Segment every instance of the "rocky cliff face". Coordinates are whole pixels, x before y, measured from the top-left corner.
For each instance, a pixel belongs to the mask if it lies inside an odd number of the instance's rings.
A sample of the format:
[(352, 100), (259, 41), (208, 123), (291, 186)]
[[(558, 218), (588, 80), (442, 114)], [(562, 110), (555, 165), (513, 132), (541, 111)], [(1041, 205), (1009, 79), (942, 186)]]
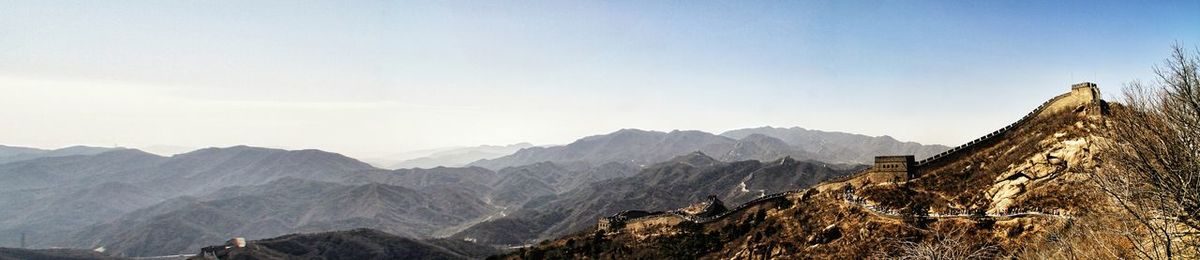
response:
[(1095, 148), (1089, 138), (1085, 137), (1063, 140), (1047, 140), (1049, 150), (1031, 156), (1024, 161), (1011, 167), (997, 176), (992, 186), (987, 190), (987, 194), (991, 194), (991, 203), (986, 212), (997, 213), (1011, 209), (1028, 192), (1036, 190), (1040, 191), (1041, 186), (1052, 185), (1056, 183), (1082, 183), (1088, 175), (1084, 172), (1072, 172), (1071, 169), (1094, 169), (1098, 167), (1091, 152)]

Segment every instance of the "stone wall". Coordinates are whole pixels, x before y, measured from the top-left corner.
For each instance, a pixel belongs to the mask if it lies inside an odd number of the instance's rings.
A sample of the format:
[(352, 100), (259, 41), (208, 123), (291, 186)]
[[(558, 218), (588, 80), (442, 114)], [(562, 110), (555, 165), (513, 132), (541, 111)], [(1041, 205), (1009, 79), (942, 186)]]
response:
[(1055, 113), (1065, 109), (1073, 109), (1081, 105), (1086, 105), (1095, 104), (1101, 102), (1099, 90), (1094, 83), (1088, 82), (1073, 84), (1070, 92), (1055, 97), (1045, 102), (1041, 105), (1015, 122), (1007, 126), (962, 145), (922, 160), (917, 163), (918, 168), (937, 162), (940, 159), (948, 157), (962, 151), (970, 150), (975, 146), (986, 142), (994, 138), (1001, 136), (1010, 130), (1029, 121), (1034, 118), (1047, 114)]
[(681, 217), (671, 214), (662, 214), (629, 221), (625, 223), (624, 230), (625, 230), (636, 235), (646, 234), (661, 233), (665, 230), (671, 228), (686, 220)]
[(916, 169), (915, 168), (916, 162), (914, 156), (910, 155), (904, 156), (876, 156), (875, 159), (872, 176), (883, 176), (890, 181), (894, 178), (900, 181), (907, 181), (908, 179), (915, 178)]
[[(952, 158), (959, 154), (966, 152), (1003, 135), (1010, 130), (1026, 123), (1032, 119), (1043, 115), (1058, 112), (1065, 109), (1073, 109), (1083, 105), (1102, 103), (1100, 92), (1096, 84), (1089, 82), (1083, 82), (1071, 85), (1071, 91), (1060, 95), (1046, 101), (1030, 112), (1015, 122), (1009, 125), (966, 143), (930, 157), (917, 161), (911, 174), (912, 178), (919, 177), (922, 168), (938, 163), (942, 163), (943, 159)], [(831, 180), (817, 186), (817, 190), (824, 191), (840, 187), (844, 185), (861, 186), (868, 182), (874, 183), (889, 182), (898, 176), (893, 173), (881, 173), (879, 165)]]

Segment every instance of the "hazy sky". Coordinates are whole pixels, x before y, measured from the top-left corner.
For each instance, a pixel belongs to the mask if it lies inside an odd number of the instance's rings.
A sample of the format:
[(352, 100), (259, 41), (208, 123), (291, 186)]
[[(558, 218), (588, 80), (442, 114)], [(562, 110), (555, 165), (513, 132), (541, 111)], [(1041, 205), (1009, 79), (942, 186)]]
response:
[(1109, 96), (1133, 78), (1150, 79), (1150, 67), (1165, 58), (1172, 43), (1200, 46), (1200, 1), (1165, 2), (933, 1), (752, 1), (707, 2), (691, 1), (394, 1), (0, 1), (0, 144), (53, 148), (77, 144), (136, 147), (167, 145), (194, 147), (249, 145), (288, 148), (317, 148), (366, 158), (432, 147), (525, 142), (555, 144), (626, 128), (659, 130), (692, 129), (712, 132), (768, 125), (888, 135), (904, 140), (955, 145), (1004, 126), (1078, 81), (1095, 81)]

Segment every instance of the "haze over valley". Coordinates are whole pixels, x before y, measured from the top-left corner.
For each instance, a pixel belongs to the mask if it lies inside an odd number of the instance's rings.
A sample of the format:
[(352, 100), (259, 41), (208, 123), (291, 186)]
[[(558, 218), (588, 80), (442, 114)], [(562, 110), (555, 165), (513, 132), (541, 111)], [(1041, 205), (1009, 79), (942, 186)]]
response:
[(1104, 1), (518, 1), (50, 1), (0, 0), (0, 260), (17, 259), (794, 259), (1200, 259), (1200, 14), (1199, 1), (1110, 2)]
[[(8, 219), (0, 224), (0, 243), (16, 248), (22, 233), (31, 247), (105, 248), (111, 253), (128, 256), (182, 255), (236, 236), (258, 239), (300, 232), (317, 232), (367, 228), (412, 238), (478, 237), (494, 244), (519, 244), (560, 235), (590, 224), (598, 216), (629, 207), (683, 205), (711, 193), (731, 201), (744, 201), (762, 194), (811, 185), (863, 167), (860, 156), (818, 157), (817, 149), (843, 152), (826, 154), (912, 153), (933, 154), (949, 147), (897, 141), (891, 138), (789, 128), (765, 128), (740, 129), (719, 135), (697, 131), (658, 132), (629, 129), (586, 137), (566, 145), (542, 147), (527, 145), (471, 147), (437, 151), (416, 158), (462, 157), (475, 151), (517, 150), (510, 154), (464, 163), (460, 160), (421, 168), (382, 169), (336, 153), (317, 150), (287, 150), (242, 146), (202, 149), (167, 157), (127, 148), (66, 148), (52, 151), (4, 146), (5, 157), (15, 159), (0, 165), (0, 178), (7, 180), (1, 187), (0, 215)], [(651, 187), (677, 189), (676, 193), (656, 194), (641, 202), (602, 200), (606, 197), (646, 196)], [(570, 209), (567, 219), (544, 219), (548, 209), (562, 210), (565, 205), (582, 205), (581, 199), (597, 206)], [(532, 225), (546, 231), (524, 234), (510, 234), (511, 225)], [(677, 165), (700, 168), (675, 173)], [(504, 238), (483, 238), (497, 232), (507, 234)], [(680, 174), (695, 176), (684, 179), (669, 176)], [(556, 223), (545, 227), (527, 222)], [(815, 159), (840, 162), (830, 165)], [(698, 189), (709, 191), (705, 193), (689, 192)], [(613, 185), (629, 186), (614, 190)], [(768, 135), (788, 138), (789, 142)]]

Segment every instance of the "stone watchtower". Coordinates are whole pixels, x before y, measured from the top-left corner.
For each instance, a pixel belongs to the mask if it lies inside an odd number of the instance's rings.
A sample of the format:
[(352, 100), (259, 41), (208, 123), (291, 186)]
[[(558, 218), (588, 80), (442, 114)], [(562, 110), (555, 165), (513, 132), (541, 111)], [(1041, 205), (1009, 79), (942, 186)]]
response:
[(906, 181), (918, 177), (916, 173), (916, 163), (914, 155), (906, 155), (902, 156), (876, 156), (874, 165), (872, 169), (871, 180), (875, 182), (889, 182)]
[(1083, 101), (1089, 101), (1093, 103), (1101, 100), (1100, 93), (1099, 89), (1095, 83), (1087, 82), (1083, 82), (1081, 83), (1073, 84), (1071, 91), (1071, 96), (1075, 97)]
[(1100, 90), (1095, 83), (1087, 82), (1080, 82), (1082, 83), (1073, 84), (1069, 93), (1056, 97), (1039, 109), (1039, 115), (1051, 114), (1059, 111), (1068, 110), (1075, 110), (1082, 106), (1087, 107), (1095, 105), (1100, 105), (1102, 109), (1090, 109), (1088, 113), (1100, 113), (1104, 106), (1104, 102), (1101, 98)]

